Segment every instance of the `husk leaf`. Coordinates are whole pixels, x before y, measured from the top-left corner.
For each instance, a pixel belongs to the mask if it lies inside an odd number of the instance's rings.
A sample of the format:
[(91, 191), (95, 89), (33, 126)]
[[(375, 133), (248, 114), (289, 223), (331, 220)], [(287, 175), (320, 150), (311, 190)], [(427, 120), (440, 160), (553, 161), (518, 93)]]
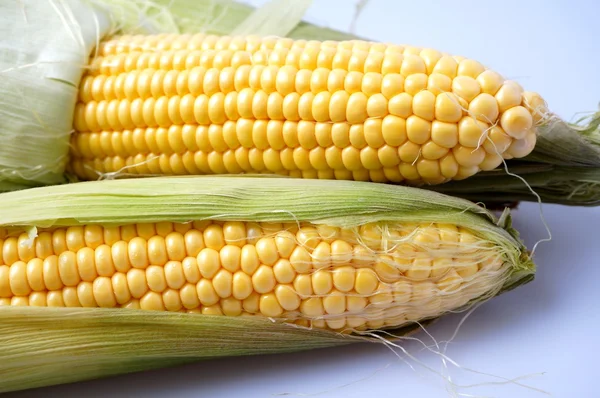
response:
[(569, 123), (557, 117), (553, 117), (546, 123), (540, 127), (540, 132), (535, 149), (525, 160), (530, 162), (562, 166), (600, 168), (600, 110), (573, 123)]
[(494, 206), (523, 201), (537, 201), (538, 199), (531, 190), (538, 194), (543, 202), (575, 206), (600, 206), (600, 168), (581, 166), (564, 166), (540, 163), (508, 162), (508, 166), (510, 173), (518, 175), (526, 181), (527, 185), (521, 180), (513, 175), (506, 174), (505, 168), (481, 173), (461, 181), (452, 181), (448, 183), (436, 186), (429, 186), (428, 189), (471, 200), (483, 202), (490, 206)]
[(36, 1), (0, 1), (0, 191), (18, 189), (48, 184), (56, 184), (65, 182), (64, 170), (66, 165), (75, 103), (77, 98), (77, 88), (89, 56), (99, 37), (108, 32), (109, 22), (104, 16), (81, 2), (69, 1), (62, 2)]
[(92, 379), (183, 364), (195, 361), (220, 357), (293, 352), (352, 343), (358, 341), (355, 337), (316, 329), (311, 330), (273, 322), (267, 319), (255, 317), (227, 317), (140, 310), (91, 308), (79, 309), (68, 308), (0, 307), (0, 375), (0, 392), (20, 390)]
[[(203, 33), (221, 35), (226, 35), (235, 33), (268, 35), (286, 37), (297, 39), (318, 39), (324, 35), (331, 40), (343, 40), (356, 38), (356, 36), (324, 27), (319, 27), (301, 20), (304, 12), (311, 1), (305, 0), (299, 1), (283, 0), (271, 1), (258, 9), (243, 3), (231, 0), (87, 0), (107, 11), (113, 21), (114, 33), (138, 34), (167, 33)], [(293, 8), (287, 7), (291, 4)]]

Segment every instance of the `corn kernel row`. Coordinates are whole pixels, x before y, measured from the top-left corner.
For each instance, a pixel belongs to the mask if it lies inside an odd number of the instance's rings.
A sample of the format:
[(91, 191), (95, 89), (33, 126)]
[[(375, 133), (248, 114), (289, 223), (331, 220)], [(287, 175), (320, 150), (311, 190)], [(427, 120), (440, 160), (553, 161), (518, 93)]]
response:
[(150, 68), (120, 73), (116, 75), (87, 75), (83, 78), (79, 95), (80, 100), (84, 102), (106, 99), (128, 99), (178, 95), (192, 94), (197, 95), (204, 93), (209, 95), (219, 92), (241, 91), (245, 88), (262, 89), (268, 93), (277, 92), (284, 95), (294, 92), (301, 94), (311, 91), (315, 94), (325, 91), (333, 92), (345, 90), (350, 93), (363, 92), (368, 96), (381, 93), (388, 99), (401, 92), (405, 92), (413, 96), (420, 91), (426, 89), (437, 95), (442, 92), (452, 92), (469, 102), (480, 93), (496, 95), (501, 111), (519, 104), (523, 89), (514, 81), (506, 81), (498, 74), (489, 70), (483, 72), (474, 78), (469, 76), (458, 76), (454, 78), (435, 72), (429, 75), (420, 72), (405, 76), (398, 72), (391, 72), (384, 74), (373, 72), (365, 73), (340, 69), (318, 68), (314, 70), (300, 69), (290, 66), (243, 65), (220, 68), (209, 68), (192, 64), (184, 70), (165, 70)]
[[(431, 126), (430, 138), (421, 145), (413, 143), (419, 136), (419, 124), (389, 115), (381, 121), (371, 120), (363, 125), (350, 125), (346, 123), (324, 123), (239, 120), (221, 125), (200, 126), (190, 125), (128, 130), (121, 132), (107, 132), (76, 135), (72, 151), (77, 155), (70, 165), (76, 173), (95, 180), (95, 172), (108, 173), (125, 169), (137, 174), (198, 174), (254, 172), (267, 172), (284, 173), (298, 176), (299, 172), (343, 179), (352, 177), (353, 172), (385, 174), (377, 179), (397, 181), (398, 177), (436, 181), (440, 173), (446, 178), (455, 178), (482, 170), (490, 170), (501, 164), (502, 158), (498, 153), (504, 153), (504, 157), (518, 156), (522, 140), (514, 140), (497, 127), (488, 127), (467, 117), (458, 124), (458, 138), (456, 126), (435, 122)], [(477, 132), (489, 128), (488, 138), (483, 142), (478, 142)], [(527, 136), (526, 140), (535, 143), (535, 136)]]
[[(103, 69), (101, 73), (116, 72), (149, 66), (156, 67), (173, 68), (184, 67), (185, 53), (206, 54), (195, 58), (204, 65), (228, 66), (235, 54), (251, 54), (253, 63), (275, 65), (288, 65), (304, 69), (314, 69), (318, 67), (337, 68), (368, 72), (373, 71), (377, 72), (389, 69), (403, 69), (408, 74), (415, 71), (434, 72), (435, 66), (439, 62), (438, 70), (453, 74), (472, 75), (485, 68), (477, 62), (460, 56), (454, 56), (431, 49), (362, 41), (358, 40), (337, 42), (331, 41), (312, 41), (251, 37), (225, 37), (217, 38), (221, 43), (214, 42), (210, 37), (204, 38), (197, 36), (200, 41), (192, 39), (185, 44), (185, 37), (181, 37), (180, 45), (171, 46), (168, 39), (163, 36), (148, 36), (149, 42), (136, 44), (126, 37), (120, 36), (102, 43), (98, 55), (95, 59), (93, 71), (108, 67), (114, 68), (110, 70)], [(165, 42), (156, 43), (157, 39)]]
[[(195, 96), (202, 94), (210, 95), (221, 92), (225, 94), (235, 91), (239, 92), (246, 88), (264, 91), (269, 94), (276, 92), (285, 95), (296, 92), (297, 94), (345, 91), (349, 93), (362, 92), (369, 96), (381, 93), (388, 99), (402, 92), (414, 95), (424, 89), (437, 93), (453, 91), (453, 81), (444, 75), (435, 73), (429, 76), (423, 73), (413, 74), (405, 77), (398, 73), (383, 74), (371, 72), (364, 74), (360, 72), (348, 72), (342, 69), (333, 69), (319, 68), (313, 71), (286, 66), (282, 67), (255, 65), (246, 65), (238, 67), (228, 67), (221, 69), (198, 66), (183, 70), (158, 70), (152, 68), (115, 75), (86, 75), (82, 81), (79, 96), (80, 101), (85, 102), (118, 99), (128, 99), (183, 95), (190, 93)], [(481, 92), (480, 83), (471, 78), (462, 76), (455, 79), (454, 90), (469, 101)], [(474, 84), (467, 93), (464, 82), (460, 86), (460, 81), (467, 79)], [(482, 73), (482, 81), (488, 75)]]
[[(109, 308), (119, 306), (124, 308), (163, 311), (174, 311), (208, 315), (281, 317), (286, 320), (307, 327), (329, 328), (335, 330), (350, 330), (377, 329), (385, 326), (396, 327), (408, 321), (437, 315), (448, 308), (456, 308), (466, 304), (467, 297), (484, 295), (490, 287), (481, 282), (461, 285), (462, 279), (455, 273), (451, 273), (438, 283), (424, 282), (416, 284), (412, 287), (405, 285), (395, 285), (393, 293), (387, 292), (378, 294), (369, 299), (359, 296), (345, 295), (336, 291), (325, 297), (312, 297), (301, 301), (290, 285), (279, 285), (273, 293), (263, 295), (253, 292), (245, 300), (239, 300), (232, 297), (217, 300), (213, 305), (201, 305), (200, 296), (207, 302), (213, 302), (210, 284), (202, 285), (187, 284), (178, 291), (169, 288), (161, 294), (150, 290), (139, 299), (133, 298), (120, 305), (128, 296), (127, 288), (123, 285), (122, 276), (117, 274), (112, 278), (98, 278), (94, 283), (82, 282), (76, 287), (66, 287), (61, 290), (34, 292), (27, 296), (14, 296), (10, 298), (0, 298), (0, 306), (99, 307)], [(461, 289), (461, 296), (451, 294)]]
[[(500, 124), (512, 137), (521, 138), (533, 127), (533, 117), (523, 102), (523, 88), (511, 81), (492, 87), (492, 94), (480, 90), (488, 85), (486, 81), (479, 82), (469, 76), (459, 76), (449, 85), (434, 74), (428, 77), (425, 73), (412, 74), (405, 78), (400, 74), (391, 74), (384, 77), (376, 73), (347, 72), (342, 70), (319, 69), (314, 71), (258, 66), (245, 68), (218, 70), (199, 67), (182, 71), (147, 70), (120, 75), (121, 80), (103, 75), (84, 78), (81, 86), (79, 107), (75, 121), (78, 131), (130, 128), (134, 123), (134, 112), (149, 114), (145, 121), (149, 127), (154, 123), (166, 126), (184, 121), (190, 123), (221, 123), (226, 120), (235, 120), (239, 117), (281, 120), (307, 120), (360, 123), (369, 117), (381, 117), (390, 114), (406, 117), (412, 114), (429, 121), (456, 123), (465, 115), (491, 123), (496, 122), (501, 112)], [(145, 122), (140, 114), (137, 125)]]
[[(318, 122), (240, 119), (222, 124), (200, 125), (189, 124), (160, 127), (126, 129), (122, 131), (106, 131), (75, 135), (73, 142), (73, 152), (77, 157), (90, 160), (110, 156), (134, 156), (138, 154), (183, 154), (188, 151), (219, 152), (241, 148), (278, 151), (300, 148), (308, 151), (313, 150), (334, 152), (366, 149), (388, 151), (398, 151), (401, 161), (412, 162), (421, 157), (432, 160), (439, 159), (451, 151), (459, 153), (464, 146), (474, 154), (479, 148), (492, 155), (509, 151), (514, 140), (500, 128), (465, 117), (457, 125), (435, 122), (428, 124), (412, 116), (406, 119), (391, 114), (380, 120), (367, 120), (365, 124), (331, 123)], [(419, 156), (406, 156), (402, 153), (419, 153)], [(486, 132), (486, 140), (481, 140), (481, 132)], [(382, 160), (383, 165), (395, 165), (388, 162)]]
[(415, 47), (364, 41), (360, 40), (334, 41), (296, 40), (288, 38), (274, 37), (262, 37), (253, 35), (239, 36), (221, 36), (200, 33), (196, 34), (165, 34), (143, 35), (126, 35), (116, 36), (101, 43), (98, 49), (98, 55), (101, 56), (138, 51), (161, 52), (173, 50), (226, 50), (256, 52), (262, 50), (309, 48), (317, 49), (324, 48), (338, 48), (342, 49), (384, 53), (395, 52), (410, 54), (418, 54), (422, 51)]

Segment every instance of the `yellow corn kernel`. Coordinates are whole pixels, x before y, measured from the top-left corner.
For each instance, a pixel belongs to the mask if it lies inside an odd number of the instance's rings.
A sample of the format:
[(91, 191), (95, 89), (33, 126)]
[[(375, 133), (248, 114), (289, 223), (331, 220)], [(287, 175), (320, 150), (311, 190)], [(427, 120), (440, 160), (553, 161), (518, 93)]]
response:
[(427, 90), (423, 90), (415, 94), (413, 98), (413, 102), (412, 107), (414, 115), (415, 115), (429, 121), (433, 121), (435, 113), (434, 107), (436, 102), (436, 96), (431, 92)]
[(467, 147), (459, 145), (453, 149), (453, 154), (456, 161), (460, 166), (469, 167), (477, 167), (481, 163), (482, 163), (485, 157), (485, 151), (482, 147), (476, 148), (471, 147)]
[(531, 113), (534, 121), (536, 125), (548, 117), (548, 110), (546, 102), (544, 100), (538, 93), (527, 91), (523, 93), (523, 104)]
[(533, 126), (533, 119), (530, 112), (524, 106), (515, 106), (503, 112), (500, 123), (502, 128), (507, 134), (516, 139), (523, 139), (531, 129)]
[(435, 102), (435, 120), (442, 122), (455, 123), (459, 121), (462, 116), (463, 112), (462, 106), (458, 98), (452, 93), (442, 93), (437, 95)]
[(465, 116), (460, 121), (458, 125), (458, 137), (460, 145), (475, 148), (481, 146), (485, 142), (490, 126), (486, 123), (476, 119), (471, 116)]
[(505, 155), (509, 155), (516, 158), (525, 156), (530, 153), (531, 153), (536, 144), (537, 137), (534, 131), (529, 131), (523, 139), (518, 139), (513, 141), (509, 147)]
[(477, 119), (491, 124), (498, 119), (499, 112), (498, 104), (495, 98), (490, 95), (485, 93), (481, 93), (470, 102), (468, 110), (469, 114)]

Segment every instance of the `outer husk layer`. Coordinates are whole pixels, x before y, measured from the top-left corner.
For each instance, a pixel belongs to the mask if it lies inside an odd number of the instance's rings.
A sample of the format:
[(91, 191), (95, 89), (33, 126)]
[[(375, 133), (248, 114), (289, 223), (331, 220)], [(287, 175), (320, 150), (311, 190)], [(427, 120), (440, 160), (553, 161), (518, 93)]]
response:
[[(202, 219), (276, 222), (307, 221), (343, 227), (352, 227), (371, 222), (407, 221), (452, 223), (470, 229), (493, 244), (502, 252), (511, 268), (502, 290), (508, 290), (531, 280), (535, 272), (535, 266), (511, 225), (508, 210), (500, 218), (468, 201), (414, 188), (348, 181), (332, 184), (327, 181), (278, 178), (241, 177), (170, 177), (91, 182), (32, 189), (0, 195), (0, 228), (29, 229), (34, 235), (37, 227), (64, 226), (98, 223), (103, 225), (142, 222), (176, 221), (183, 222)], [(324, 331), (301, 329), (264, 319), (217, 317), (190, 314), (160, 313), (122, 309), (68, 309), (0, 307), (0, 346), (8, 347), (0, 353), (0, 391), (19, 389), (69, 382), (166, 366), (218, 356), (243, 355), (295, 351), (351, 343), (365, 338)], [(400, 336), (409, 329), (392, 331)]]
[(331, 332), (296, 328), (259, 318), (214, 316), (135, 310), (91, 308), (84, 309), (23, 307), (1, 307), (0, 312), (0, 344), (3, 348), (0, 357), (0, 392), (19, 390), (79, 381), (177, 365), (205, 359), (232, 356), (283, 353), (353, 343), (356, 339)]
[(36, 186), (62, 183), (66, 181), (64, 172), (68, 157), (69, 141), (78, 85), (89, 56), (99, 37), (107, 33), (110, 25), (104, 14), (96, 13), (82, 2), (68, 1), (64, 2), (28, 1), (17, 2), (5, 1), (0, 4), (0, 192)]

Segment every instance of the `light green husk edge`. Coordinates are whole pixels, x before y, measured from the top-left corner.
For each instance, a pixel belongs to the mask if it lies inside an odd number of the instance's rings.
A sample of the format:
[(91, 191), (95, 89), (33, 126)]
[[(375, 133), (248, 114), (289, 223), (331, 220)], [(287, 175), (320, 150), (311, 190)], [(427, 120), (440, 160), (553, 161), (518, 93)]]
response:
[[(103, 225), (164, 221), (185, 222), (201, 219), (279, 222), (307, 221), (343, 227), (353, 227), (369, 222), (415, 221), (452, 223), (472, 230), (498, 247), (511, 267), (502, 292), (533, 280), (536, 267), (511, 224), (508, 210), (500, 217), (468, 201), (414, 188), (344, 180), (331, 185), (329, 181), (285, 178), (192, 176), (188, 177), (156, 177), (139, 179), (86, 182), (0, 194), (0, 228), (25, 228), (35, 235), (36, 227), (67, 226), (98, 223)], [(0, 307), (0, 391), (23, 389), (90, 379), (173, 365), (222, 356), (245, 355), (298, 351), (370, 340), (364, 337), (297, 328), (268, 320), (117, 309), (63, 309), (23, 307)], [(399, 336), (419, 326), (412, 325), (393, 332)]]
[[(60, 50), (69, 42), (64, 22), (49, 4), (26, 0), (21, 2), (30, 15), (40, 13), (44, 25), (24, 24), (21, 9), (13, 1), (0, 6), (0, 17), (5, 23), (0, 25), (0, 49), (16, 37), (24, 37), (31, 52), (18, 65), (27, 63), (39, 49), (30, 43), (32, 37), (48, 38), (42, 53), (52, 60), (59, 56), (64, 61), (59, 65), (48, 64), (0, 74), (0, 90), (6, 101), (0, 104), (0, 181), (0, 192), (67, 182), (64, 172), (68, 154), (68, 135), (81, 71), (65, 67), (65, 63), (84, 65), (95, 43), (94, 34), (102, 36), (120, 33), (148, 34), (161, 32), (188, 33), (204, 32), (214, 34), (253, 34), (285, 36), (297, 39), (342, 40), (359, 38), (350, 34), (302, 22), (302, 17), (311, 0), (275, 0), (258, 9), (230, 0), (67, 0), (60, 3), (62, 12), (70, 7), (73, 18), (82, 21), (85, 46), (74, 47), (69, 55)], [(554, 116), (543, 126), (534, 152), (523, 160), (507, 162), (510, 171), (522, 176), (540, 196), (543, 202), (591, 206), (600, 205), (600, 112), (574, 123), (568, 123)], [(425, 188), (492, 204), (537, 199), (528, 186), (519, 179), (506, 173), (501, 166), (498, 170), (480, 173), (468, 179)], [(14, 56), (23, 57), (23, 42), (17, 42), (0, 61), (0, 71), (15, 63)], [(10, 118), (23, 113), (24, 109), (12, 109), (23, 103), (19, 98), (35, 98), (37, 101), (26, 101), (27, 111), (35, 112), (35, 118), (23, 124), (21, 119), (13, 126)], [(85, 4), (97, 7), (96, 12), (84, 11)]]

